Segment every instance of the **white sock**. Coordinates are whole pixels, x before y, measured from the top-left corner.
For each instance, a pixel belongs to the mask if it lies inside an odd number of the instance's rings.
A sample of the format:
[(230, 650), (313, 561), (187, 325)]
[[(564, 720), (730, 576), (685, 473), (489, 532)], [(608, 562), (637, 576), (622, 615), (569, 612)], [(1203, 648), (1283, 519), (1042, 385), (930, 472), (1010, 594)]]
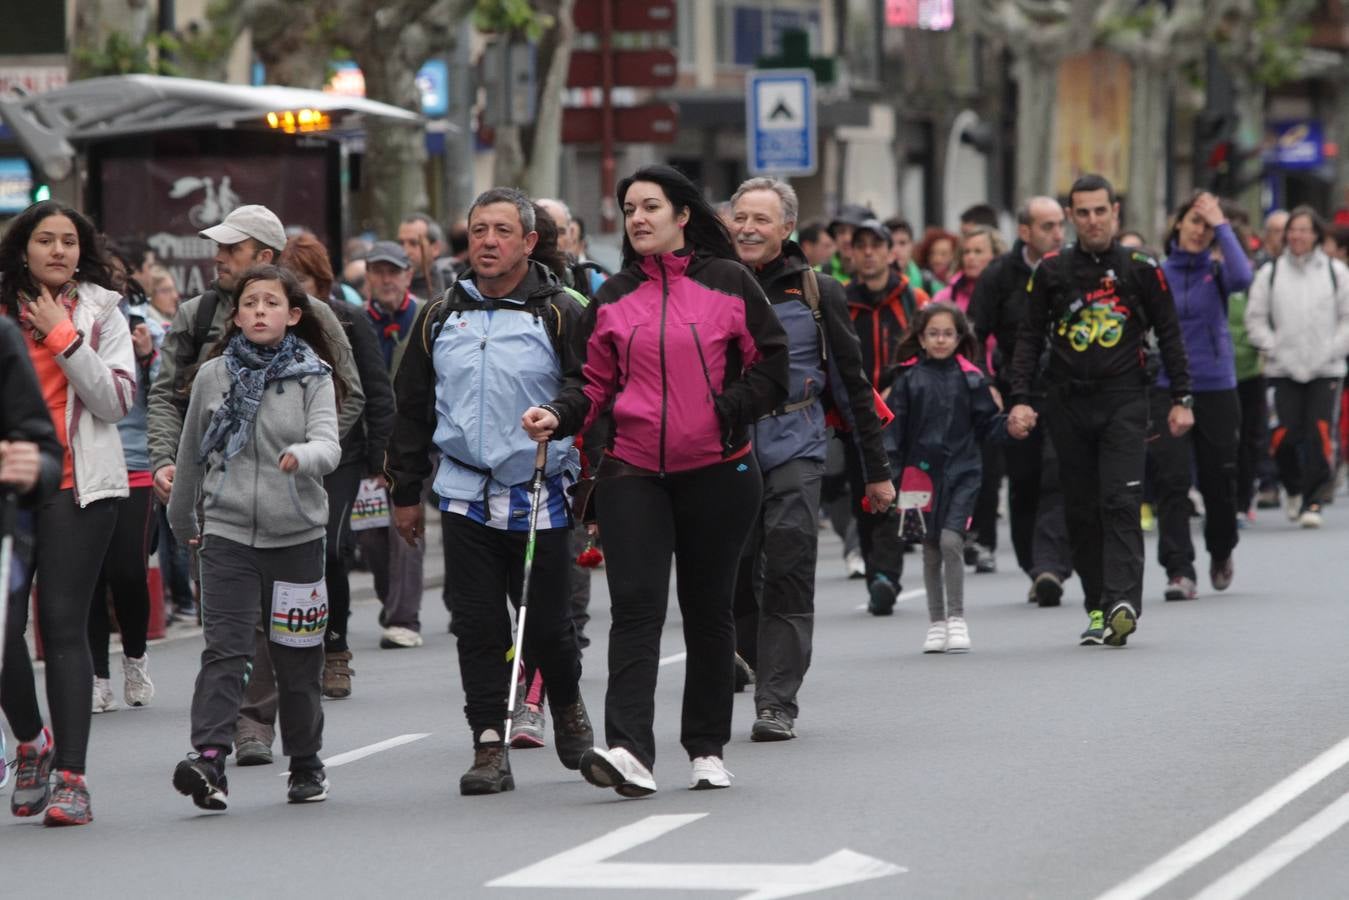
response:
[(479, 737), (479, 743), (482, 744), (500, 742), (502, 739), (498, 732), (493, 729), (487, 729), (482, 732)]

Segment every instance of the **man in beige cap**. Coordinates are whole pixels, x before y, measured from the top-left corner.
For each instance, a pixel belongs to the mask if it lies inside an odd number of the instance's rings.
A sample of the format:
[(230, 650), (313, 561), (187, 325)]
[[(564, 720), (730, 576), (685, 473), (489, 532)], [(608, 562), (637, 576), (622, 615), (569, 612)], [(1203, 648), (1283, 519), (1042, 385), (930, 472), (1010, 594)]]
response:
[[(224, 333), (235, 308), (234, 291), (240, 276), (254, 265), (275, 264), (286, 244), (285, 228), (275, 213), (260, 204), (237, 207), (220, 224), (199, 233), (217, 244), (215, 282), (202, 294), (180, 303), (160, 348), (160, 370), (148, 397), (148, 438), (155, 493), (166, 504), (173, 486), (177, 450), (189, 398), (184, 388), (197, 364), (208, 356)], [(241, 713), (236, 748), (240, 764), (263, 764), (272, 762), (271, 744), (276, 711), (276, 692), (264, 635), (260, 630), (249, 687)], [(340, 436), (344, 438), (363, 413), (364, 396), (348, 339), (332, 309), (322, 300), (310, 304), (336, 357), (336, 375), (342, 379), (344, 396), (338, 410)]]

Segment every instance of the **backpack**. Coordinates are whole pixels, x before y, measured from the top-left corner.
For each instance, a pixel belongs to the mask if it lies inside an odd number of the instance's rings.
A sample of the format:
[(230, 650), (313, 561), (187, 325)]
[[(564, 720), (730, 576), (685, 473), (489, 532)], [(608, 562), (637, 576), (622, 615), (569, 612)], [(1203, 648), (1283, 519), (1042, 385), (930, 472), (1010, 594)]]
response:
[[(827, 340), (820, 308), (820, 293), (816, 269), (808, 267), (802, 274), (803, 296), (815, 322), (819, 338), (821, 367), (827, 376), (829, 372)], [(840, 432), (848, 432), (850, 428), (833, 403), (829, 402), (826, 406), (826, 425)], [(872, 390), (877, 415), (883, 430), (895, 417), (883, 399), (873, 386)], [(821, 395), (832, 400), (832, 390), (826, 390)]]
[(568, 269), (572, 282), (571, 287), (582, 295), (588, 300), (593, 300), (594, 296), (591, 287), (590, 272), (596, 272), (607, 278), (612, 275), (604, 267), (590, 260), (570, 262)]
[(203, 349), (209, 341), (211, 327), (221, 299), (219, 291), (215, 288), (209, 288), (200, 297), (200, 301), (190, 334), (191, 339), (186, 347), (181, 348), (175, 359), (176, 366), (173, 399), (185, 413), (188, 402), (187, 383), (194, 373)]

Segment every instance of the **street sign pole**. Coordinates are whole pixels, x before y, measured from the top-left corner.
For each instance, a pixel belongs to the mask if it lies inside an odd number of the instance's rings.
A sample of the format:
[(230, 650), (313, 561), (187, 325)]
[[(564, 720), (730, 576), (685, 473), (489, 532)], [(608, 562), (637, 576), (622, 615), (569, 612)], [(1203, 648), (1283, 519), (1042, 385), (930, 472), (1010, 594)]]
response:
[(818, 168), (815, 86), (815, 73), (809, 69), (768, 69), (752, 71), (746, 81), (747, 170), (753, 175), (812, 176)]

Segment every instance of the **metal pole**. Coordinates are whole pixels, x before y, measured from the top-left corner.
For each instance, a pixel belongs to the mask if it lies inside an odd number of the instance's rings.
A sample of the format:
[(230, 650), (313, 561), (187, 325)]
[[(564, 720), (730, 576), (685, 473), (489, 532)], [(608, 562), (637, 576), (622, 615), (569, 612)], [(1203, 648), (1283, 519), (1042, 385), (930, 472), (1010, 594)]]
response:
[(617, 210), (614, 195), (616, 187), (615, 134), (612, 94), (614, 79), (614, 62), (612, 54), (613, 7), (614, 0), (601, 0), (600, 52), (602, 64), (602, 147), (601, 176), (601, 233), (611, 234), (617, 230)]

